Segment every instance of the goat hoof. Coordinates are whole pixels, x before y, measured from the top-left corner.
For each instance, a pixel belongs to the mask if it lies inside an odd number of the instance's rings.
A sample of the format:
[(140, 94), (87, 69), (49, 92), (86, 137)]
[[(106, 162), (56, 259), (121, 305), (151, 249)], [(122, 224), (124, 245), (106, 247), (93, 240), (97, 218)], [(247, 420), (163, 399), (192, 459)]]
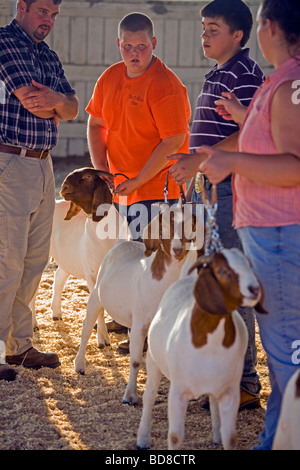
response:
[(131, 406), (136, 406), (137, 404), (137, 400), (135, 399), (129, 398), (131, 399), (123, 398), (122, 402), (123, 404), (127, 404)]
[(138, 445), (136, 446), (137, 450), (149, 450), (150, 448), (150, 446), (140, 446)]
[(85, 375), (85, 364), (82, 363), (82, 361), (80, 362), (75, 360), (74, 362), (74, 366), (75, 372), (76, 372), (81, 375)]
[(62, 317), (54, 316), (53, 317), (53, 321), (57, 321), (62, 320)]
[(104, 342), (106, 343), (99, 343), (98, 346), (99, 349), (103, 349), (107, 346), (110, 346), (110, 343), (106, 341)]
[(35, 325), (33, 329), (34, 333), (35, 332), (39, 331), (39, 326), (37, 325)]

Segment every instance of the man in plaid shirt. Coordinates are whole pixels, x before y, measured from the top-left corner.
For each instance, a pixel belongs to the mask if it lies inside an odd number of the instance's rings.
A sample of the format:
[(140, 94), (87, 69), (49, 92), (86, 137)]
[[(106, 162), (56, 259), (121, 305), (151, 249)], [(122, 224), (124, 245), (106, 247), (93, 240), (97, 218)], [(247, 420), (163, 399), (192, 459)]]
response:
[(59, 11), (60, 0), (18, 0), (16, 17), (10, 24), (0, 29), (0, 342), (6, 346), (6, 358), (0, 358), (0, 379), (13, 380), (17, 372), (7, 364), (36, 368), (44, 366), (55, 368), (60, 365), (58, 356), (53, 353), (43, 353), (32, 347), (32, 314), (28, 306), (38, 286), (41, 275), (48, 259), (50, 238), (55, 200), (55, 186), (50, 151), (57, 143), (58, 134), (57, 127), (60, 120), (71, 120), (77, 116), (78, 102), (74, 91), (66, 78), (57, 54), (43, 41), (52, 29)]

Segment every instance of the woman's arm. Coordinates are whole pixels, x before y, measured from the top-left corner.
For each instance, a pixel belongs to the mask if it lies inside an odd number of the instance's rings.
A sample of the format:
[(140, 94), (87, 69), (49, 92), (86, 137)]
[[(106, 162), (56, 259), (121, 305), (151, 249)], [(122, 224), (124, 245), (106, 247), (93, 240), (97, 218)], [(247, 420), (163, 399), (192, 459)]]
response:
[(226, 152), (207, 147), (203, 147), (199, 150), (206, 153), (207, 159), (200, 165), (200, 169), (209, 179), (214, 184), (218, 183), (231, 173), (235, 173), (262, 184), (277, 186), (293, 186), (300, 185), (300, 141), (299, 137), (300, 127), (300, 106), (293, 103), (292, 98), (293, 89), (291, 81), (284, 83), (276, 92), (274, 96), (271, 108), (271, 127), (273, 139), (279, 153), (277, 154), (255, 154)]

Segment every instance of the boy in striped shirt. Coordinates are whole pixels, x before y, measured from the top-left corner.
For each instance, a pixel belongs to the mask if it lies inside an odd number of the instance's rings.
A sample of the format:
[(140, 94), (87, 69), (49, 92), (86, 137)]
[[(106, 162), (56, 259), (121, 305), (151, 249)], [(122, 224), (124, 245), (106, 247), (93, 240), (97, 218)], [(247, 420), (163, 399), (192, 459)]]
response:
[[(205, 57), (216, 60), (216, 64), (206, 76), (202, 90), (197, 100), (195, 113), (190, 134), (190, 155), (178, 154), (169, 158), (179, 160), (170, 168), (170, 173), (175, 179), (178, 184), (182, 184), (195, 176), (202, 161), (207, 157), (196, 151), (201, 145), (217, 146), (225, 150), (236, 150), (239, 127), (238, 123), (227, 119), (216, 112), (216, 101), (224, 97), (223, 93), (233, 93), (244, 106), (248, 106), (255, 92), (260, 86), (264, 80), (264, 75), (258, 64), (249, 57), (249, 49), (244, 47), (249, 38), (253, 23), (251, 12), (247, 5), (241, 0), (213, 0), (201, 10), (203, 32), (202, 37), (202, 45)], [(240, 308), (239, 310), (247, 326), (249, 335), (249, 341), (241, 384), (241, 398), (240, 409), (255, 407), (259, 406), (259, 393), (261, 388), (258, 375), (255, 369), (257, 361), (256, 356), (254, 311), (248, 308)], [(231, 182), (231, 175), (218, 185), (217, 190), (218, 201), (217, 222), (222, 243), (225, 248), (237, 247), (241, 249), (241, 244), (236, 231), (232, 226), (232, 208), (233, 204)], [(193, 189), (191, 199), (197, 203), (202, 203), (202, 196)], [(204, 184), (209, 197), (211, 188), (209, 180), (204, 177)], [(204, 407), (209, 406), (206, 401)]]

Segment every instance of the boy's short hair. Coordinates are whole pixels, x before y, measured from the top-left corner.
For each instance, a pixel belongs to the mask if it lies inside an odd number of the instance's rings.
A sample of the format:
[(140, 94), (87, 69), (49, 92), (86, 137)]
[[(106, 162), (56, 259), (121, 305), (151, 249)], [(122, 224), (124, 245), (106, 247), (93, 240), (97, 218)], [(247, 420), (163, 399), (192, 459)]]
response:
[(154, 26), (152, 20), (146, 15), (138, 12), (134, 12), (125, 16), (120, 22), (118, 28), (118, 35), (119, 39), (122, 31), (136, 32), (141, 31), (147, 31), (151, 39), (154, 37)]
[(249, 8), (244, 1), (240, 0), (214, 0), (207, 5), (200, 11), (201, 17), (210, 17), (214, 18), (218, 17), (222, 17), (224, 21), (230, 28), (231, 33), (238, 30), (243, 30), (243, 37), (241, 41), (241, 47), (244, 47), (249, 39), (251, 31), (253, 24), (253, 20), (251, 12)]

